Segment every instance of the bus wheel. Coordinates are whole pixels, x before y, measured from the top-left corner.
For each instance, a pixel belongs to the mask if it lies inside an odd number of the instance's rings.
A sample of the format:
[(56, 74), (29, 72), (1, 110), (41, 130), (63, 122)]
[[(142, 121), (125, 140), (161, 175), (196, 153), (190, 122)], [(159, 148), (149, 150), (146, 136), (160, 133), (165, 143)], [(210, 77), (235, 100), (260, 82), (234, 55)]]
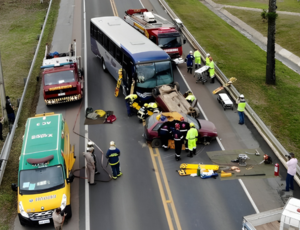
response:
[(102, 58), (102, 67), (104, 72), (107, 72), (107, 69), (105, 63), (104, 58)]

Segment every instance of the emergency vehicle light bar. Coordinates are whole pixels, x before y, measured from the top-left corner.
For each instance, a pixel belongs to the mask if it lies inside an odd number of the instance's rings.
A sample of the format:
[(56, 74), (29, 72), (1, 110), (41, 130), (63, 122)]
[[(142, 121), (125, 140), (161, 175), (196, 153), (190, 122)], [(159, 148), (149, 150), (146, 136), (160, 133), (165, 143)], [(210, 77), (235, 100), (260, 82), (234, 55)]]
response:
[(74, 64), (74, 62), (66, 62), (68, 63), (63, 63), (48, 65), (39, 67), (42, 69), (54, 67), (58, 67), (66, 65)]

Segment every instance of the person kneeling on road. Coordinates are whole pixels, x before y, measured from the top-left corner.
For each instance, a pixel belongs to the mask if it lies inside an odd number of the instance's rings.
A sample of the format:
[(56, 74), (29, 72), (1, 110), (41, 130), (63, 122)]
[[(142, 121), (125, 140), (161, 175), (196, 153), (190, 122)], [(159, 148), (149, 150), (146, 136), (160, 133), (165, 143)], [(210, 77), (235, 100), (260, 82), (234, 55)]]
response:
[(108, 161), (112, 169), (113, 175), (113, 177), (112, 178), (116, 180), (116, 179), (122, 175), (122, 172), (120, 170), (120, 161), (119, 163), (120, 150), (117, 148), (116, 147), (114, 141), (111, 141), (110, 144), (110, 146), (106, 154), (106, 158), (108, 158)]
[(186, 98), (187, 101), (191, 104), (192, 104), (192, 102), (196, 99), (192, 92), (189, 92), (187, 97)]
[(178, 161), (182, 158), (180, 158), (182, 146), (182, 141), (184, 136), (183, 135), (180, 131), (180, 127), (179, 123), (176, 123), (175, 126), (175, 130), (173, 132), (173, 136), (175, 144), (175, 157), (176, 161)]
[(188, 142), (188, 148), (190, 153), (189, 157), (193, 157), (193, 155), (196, 155), (196, 148), (197, 144), (198, 132), (196, 128), (195, 127), (194, 123), (191, 122), (190, 124), (190, 128), (188, 132), (187, 133), (186, 138)]

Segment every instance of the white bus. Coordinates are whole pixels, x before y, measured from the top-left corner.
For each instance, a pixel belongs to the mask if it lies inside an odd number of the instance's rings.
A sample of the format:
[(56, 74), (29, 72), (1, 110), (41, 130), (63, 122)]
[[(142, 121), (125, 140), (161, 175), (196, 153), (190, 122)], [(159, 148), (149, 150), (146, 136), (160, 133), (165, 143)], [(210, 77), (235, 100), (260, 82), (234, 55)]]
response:
[(108, 70), (113, 77), (117, 80), (119, 79), (118, 72), (122, 67), (123, 71), (122, 85), (123, 93), (125, 96), (129, 94), (131, 85), (134, 78), (135, 82), (135, 92), (143, 102), (149, 100), (152, 96), (151, 92), (154, 87), (165, 84), (173, 84), (174, 80), (171, 60), (168, 54), (120, 18), (118, 17), (98, 17), (91, 19), (90, 26), (91, 48), (94, 54), (101, 59), (102, 66), (104, 71)]

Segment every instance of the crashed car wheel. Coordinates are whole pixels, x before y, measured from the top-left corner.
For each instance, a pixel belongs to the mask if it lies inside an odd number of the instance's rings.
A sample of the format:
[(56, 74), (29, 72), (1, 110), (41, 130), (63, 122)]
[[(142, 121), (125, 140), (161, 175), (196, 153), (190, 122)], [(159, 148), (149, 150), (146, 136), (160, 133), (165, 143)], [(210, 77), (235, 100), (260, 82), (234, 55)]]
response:
[(152, 148), (157, 148), (161, 147), (161, 143), (162, 144), (160, 139), (156, 138), (152, 140), (151, 144)]
[(157, 97), (160, 93), (158, 88), (154, 88), (153, 87), (152, 92), (153, 97)]

